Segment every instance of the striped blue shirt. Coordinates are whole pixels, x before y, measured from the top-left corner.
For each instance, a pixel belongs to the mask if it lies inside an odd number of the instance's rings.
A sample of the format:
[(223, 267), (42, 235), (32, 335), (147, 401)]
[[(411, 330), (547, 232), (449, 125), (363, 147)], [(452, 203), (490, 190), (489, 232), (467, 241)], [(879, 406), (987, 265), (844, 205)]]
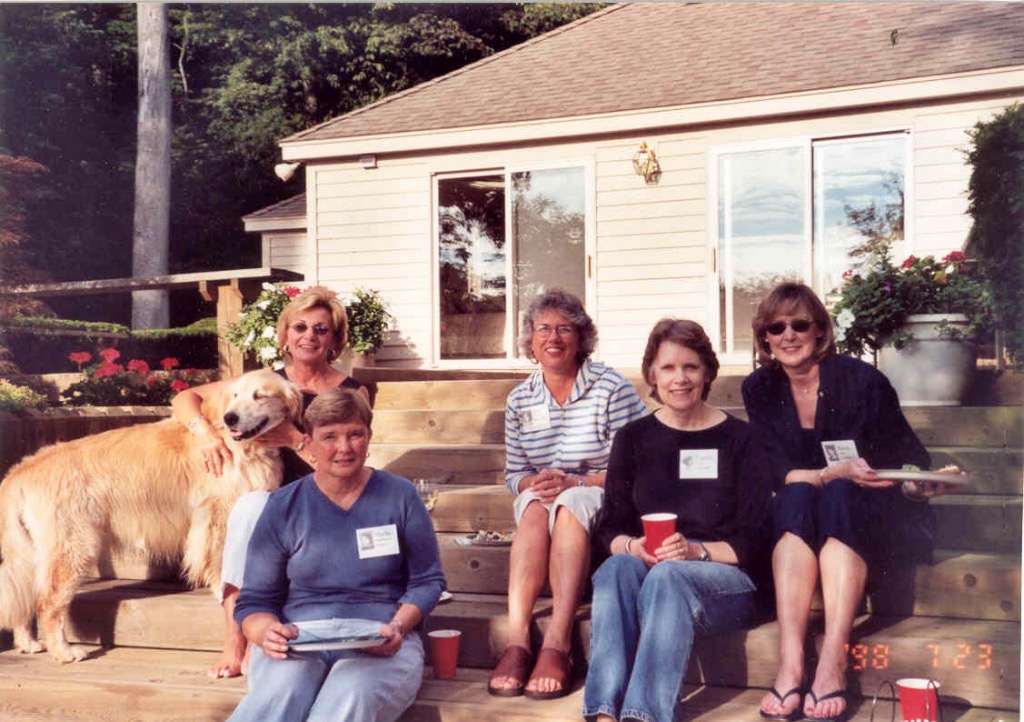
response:
[[(606, 470), (614, 433), (630, 421), (647, 415), (648, 410), (630, 382), (614, 369), (587, 359), (578, 371), (575, 385), (565, 404), (560, 407), (544, 383), (542, 371), (538, 369), (513, 389), (508, 398), (505, 411), (506, 483), (510, 491), (517, 496), (519, 481), (543, 468), (550, 468), (583, 474)], [(548, 419), (544, 421), (541, 407), (547, 408)]]

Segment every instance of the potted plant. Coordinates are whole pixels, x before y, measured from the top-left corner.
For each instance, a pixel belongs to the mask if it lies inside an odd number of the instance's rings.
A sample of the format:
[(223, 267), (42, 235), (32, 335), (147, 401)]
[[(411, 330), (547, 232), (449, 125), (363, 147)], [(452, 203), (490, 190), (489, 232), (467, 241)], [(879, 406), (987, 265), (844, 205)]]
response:
[(878, 366), (888, 377), (906, 405), (953, 405), (961, 403), (969, 389), (976, 361), (977, 341), (990, 336), (994, 328), (993, 302), (990, 284), (974, 261), (963, 253), (955, 250), (938, 261), (932, 255), (921, 258), (910, 256), (897, 267), (892, 261), (889, 246), (882, 246), (867, 258), (860, 268), (847, 271), (832, 310), (835, 318), (837, 342), (840, 352), (856, 355), (877, 351)]
[(353, 355), (352, 362), (353, 366), (372, 366), (377, 352), (383, 345), (387, 334), (391, 317), (386, 304), (378, 291), (370, 289), (356, 288), (352, 299), (346, 303), (346, 311), (348, 319), (348, 345)]
[(302, 289), (294, 286), (286, 286), (282, 288), (270, 283), (263, 283), (261, 293), (253, 302), (242, 308), (238, 319), (228, 326), (225, 336), (228, 341), (265, 367), (280, 368), (284, 366), (285, 361), (278, 344), (276, 324), (283, 309), (291, 300), (301, 293)]

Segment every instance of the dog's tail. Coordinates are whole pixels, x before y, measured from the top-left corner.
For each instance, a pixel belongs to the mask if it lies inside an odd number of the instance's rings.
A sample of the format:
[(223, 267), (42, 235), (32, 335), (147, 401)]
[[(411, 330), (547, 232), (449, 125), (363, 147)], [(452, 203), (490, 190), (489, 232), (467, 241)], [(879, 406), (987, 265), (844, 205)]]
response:
[(16, 485), (12, 483), (13, 479), (9, 476), (0, 486), (0, 629), (16, 629), (28, 627), (35, 613), (35, 593), (32, 540), (21, 519), (21, 503)]

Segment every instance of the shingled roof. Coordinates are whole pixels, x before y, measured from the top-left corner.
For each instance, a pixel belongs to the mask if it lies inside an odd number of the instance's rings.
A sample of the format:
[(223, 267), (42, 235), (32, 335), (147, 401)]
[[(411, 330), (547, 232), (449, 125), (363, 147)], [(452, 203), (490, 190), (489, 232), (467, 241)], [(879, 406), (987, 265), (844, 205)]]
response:
[(468, 66), (292, 136), (283, 142), (335, 139), (595, 115), (856, 86), (1024, 65), (1024, 3), (973, 2), (946, 3), (826, 2), (777, 2), (633, 3), (617, 5)]

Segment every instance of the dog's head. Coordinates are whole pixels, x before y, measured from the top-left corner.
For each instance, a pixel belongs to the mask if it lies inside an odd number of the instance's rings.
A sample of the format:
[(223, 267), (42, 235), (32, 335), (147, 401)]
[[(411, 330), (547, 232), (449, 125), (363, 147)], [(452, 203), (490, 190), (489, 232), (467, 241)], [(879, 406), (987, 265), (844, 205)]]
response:
[(256, 437), (289, 419), (300, 426), (302, 411), (302, 396), (297, 387), (276, 373), (266, 370), (247, 372), (228, 385), (223, 414), (224, 425), (235, 441), (245, 441)]

